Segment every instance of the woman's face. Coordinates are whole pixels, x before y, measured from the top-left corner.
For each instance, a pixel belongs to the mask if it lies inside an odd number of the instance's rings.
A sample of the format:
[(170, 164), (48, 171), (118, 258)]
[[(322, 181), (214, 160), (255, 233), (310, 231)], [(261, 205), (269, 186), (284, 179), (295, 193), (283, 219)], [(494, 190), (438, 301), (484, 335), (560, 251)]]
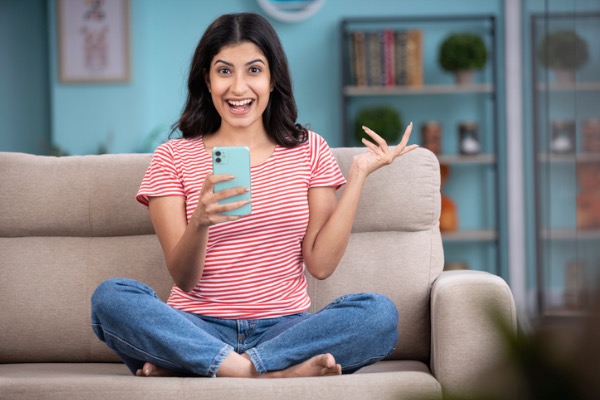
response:
[(214, 56), (211, 62), (207, 83), (209, 88), (214, 106), (221, 117), (221, 129), (259, 129), (264, 131), (262, 115), (268, 104), (272, 87), (270, 71), (267, 59), (255, 44), (248, 42), (227, 46)]

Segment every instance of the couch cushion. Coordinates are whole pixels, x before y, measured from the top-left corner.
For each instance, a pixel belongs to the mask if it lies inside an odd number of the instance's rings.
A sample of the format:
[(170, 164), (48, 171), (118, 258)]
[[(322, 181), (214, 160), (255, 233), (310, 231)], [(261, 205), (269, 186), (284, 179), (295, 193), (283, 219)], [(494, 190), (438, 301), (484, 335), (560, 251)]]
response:
[(119, 236), (154, 233), (146, 209), (136, 202), (135, 196), (144, 173), (150, 161), (150, 154), (55, 157), (37, 156), (19, 153), (0, 153), (0, 205), (0, 237), (37, 236)]
[(3, 400), (30, 400), (41, 399), (48, 400), (93, 399), (130, 400), (156, 398), (173, 399), (204, 399), (237, 400), (242, 398), (246, 400), (283, 399), (289, 400), (322, 399), (338, 398), (363, 400), (370, 399), (387, 400), (397, 399), (400, 392), (407, 399), (416, 398), (441, 399), (441, 386), (422, 363), (406, 361), (402, 362), (386, 362), (378, 369), (355, 374), (335, 377), (277, 379), (209, 378), (141, 378), (132, 376), (124, 365), (114, 364), (26, 364), (0, 365), (0, 392)]
[(90, 327), (90, 298), (97, 285), (110, 277), (131, 277), (153, 286), (161, 298), (166, 299), (171, 283), (156, 235), (142, 235), (140, 236), (82, 238), (66, 237), (46, 237), (0, 238), (0, 339), (0, 363), (15, 362), (76, 362), (117, 360), (115, 354), (96, 338)]

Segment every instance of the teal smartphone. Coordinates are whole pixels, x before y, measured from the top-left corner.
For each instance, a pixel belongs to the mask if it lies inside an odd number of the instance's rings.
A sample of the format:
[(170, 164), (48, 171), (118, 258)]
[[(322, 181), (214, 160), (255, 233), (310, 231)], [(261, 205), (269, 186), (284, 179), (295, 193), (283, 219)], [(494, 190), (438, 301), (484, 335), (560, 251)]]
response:
[[(240, 195), (236, 195), (225, 199), (219, 202), (219, 204), (226, 204), (232, 202), (251, 199), (251, 183), (250, 160), (250, 150), (246, 147), (215, 147), (212, 151), (212, 158), (213, 172), (215, 175), (222, 174), (234, 175), (234, 179), (216, 184), (214, 190), (216, 192), (231, 188), (240, 187), (247, 187), (249, 191)], [(251, 214), (251, 202), (241, 207), (228, 211), (221, 213), (227, 215), (242, 216)]]

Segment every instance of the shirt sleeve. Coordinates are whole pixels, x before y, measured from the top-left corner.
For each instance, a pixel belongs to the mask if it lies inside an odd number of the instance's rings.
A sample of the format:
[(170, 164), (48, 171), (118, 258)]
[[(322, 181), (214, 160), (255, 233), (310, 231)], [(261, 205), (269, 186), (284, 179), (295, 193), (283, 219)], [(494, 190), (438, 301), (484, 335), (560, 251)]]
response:
[(331, 186), (338, 189), (347, 182), (346, 181), (332, 152), (326, 141), (319, 135), (311, 131), (309, 136), (311, 151), (311, 178), (309, 184), (309, 188), (314, 187), (322, 187)]
[(182, 181), (177, 171), (174, 155), (168, 142), (159, 146), (155, 151), (152, 157), (151, 162), (144, 176), (135, 199), (143, 205), (148, 206), (150, 197), (163, 196), (176, 196), (185, 197), (184, 188)]

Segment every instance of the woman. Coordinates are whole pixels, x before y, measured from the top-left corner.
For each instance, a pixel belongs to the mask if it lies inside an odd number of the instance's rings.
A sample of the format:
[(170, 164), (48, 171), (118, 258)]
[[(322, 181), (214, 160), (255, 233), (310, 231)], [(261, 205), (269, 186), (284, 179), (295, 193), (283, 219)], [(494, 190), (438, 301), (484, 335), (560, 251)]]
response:
[[(113, 279), (101, 284), (92, 297), (92, 325), (99, 338), (107, 343), (137, 376), (166, 376), (288, 377), (334, 375), (353, 372), (390, 354), (396, 342), (398, 317), (394, 304), (382, 295), (365, 293), (343, 296), (315, 314), (307, 312), (310, 304), (303, 268), (319, 280), (332, 275), (346, 248), (361, 190), (367, 175), (417, 146), (406, 146), (412, 126), (408, 127), (399, 145), (391, 149), (374, 131), (364, 130), (378, 144), (363, 141), (370, 151), (355, 157), (346, 183), (324, 139), (296, 123), (297, 114), (286, 57), (275, 31), (265, 19), (253, 13), (222, 15), (207, 28), (193, 56), (188, 85), (189, 94), (182, 115), (174, 127), (184, 136), (157, 147), (136, 199), (147, 206), (174, 283), (167, 305), (160, 301), (151, 288), (133, 280)], [(214, 185), (232, 177), (212, 174), (210, 151), (216, 146), (245, 146), (250, 149), (252, 181), (252, 213), (242, 217), (222, 213), (248, 204), (245, 200), (222, 205), (218, 201), (245, 192), (247, 187), (214, 192)], [(337, 203), (335, 190), (345, 183), (347, 187)]]

